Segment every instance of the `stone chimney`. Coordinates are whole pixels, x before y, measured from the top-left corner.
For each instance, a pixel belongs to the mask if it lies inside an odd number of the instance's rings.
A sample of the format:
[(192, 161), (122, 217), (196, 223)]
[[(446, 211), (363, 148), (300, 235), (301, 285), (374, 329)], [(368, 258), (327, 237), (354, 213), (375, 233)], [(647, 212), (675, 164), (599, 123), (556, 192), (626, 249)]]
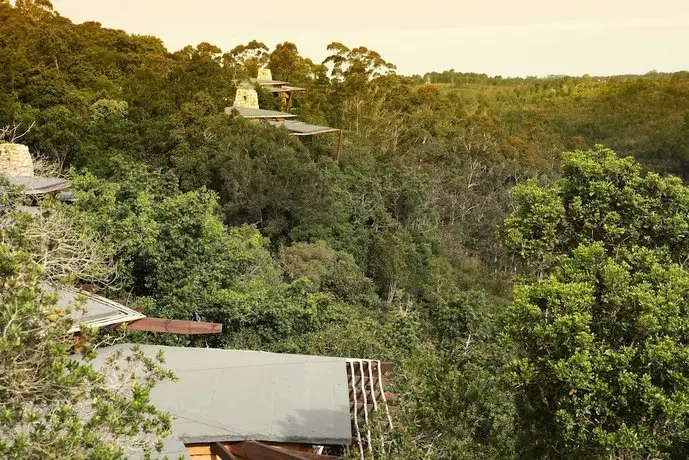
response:
[(260, 81), (271, 81), (272, 79), (272, 73), (270, 69), (268, 68), (260, 68), (258, 69), (257, 80)]
[(251, 85), (247, 84), (240, 84), (237, 88), (233, 105), (235, 107), (241, 107), (258, 109), (259, 107), (258, 95), (255, 89)]
[(3, 173), (12, 175), (33, 176), (34, 174), (32, 159), (27, 146), (21, 144), (11, 143), (0, 143), (0, 173)]

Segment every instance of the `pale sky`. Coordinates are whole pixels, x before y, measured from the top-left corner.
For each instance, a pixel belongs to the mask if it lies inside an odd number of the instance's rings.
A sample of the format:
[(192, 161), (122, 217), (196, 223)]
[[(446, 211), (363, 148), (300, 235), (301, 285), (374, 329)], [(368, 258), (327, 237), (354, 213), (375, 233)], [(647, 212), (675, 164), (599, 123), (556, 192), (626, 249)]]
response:
[(580, 75), (586, 73), (593, 75), (689, 70), (689, 0), (341, 0), (336, 2), (324, 0), (194, 0), (52, 0), (59, 13), (75, 22), (98, 21), (106, 27), (122, 29), (131, 33), (159, 36), (171, 51), (206, 41), (227, 50), (256, 38), (271, 47), (280, 42), (291, 41), (297, 45), (302, 55), (319, 62), (327, 56), (326, 45), (335, 40), (351, 47), (362, 45), (377, 51), (387, 60), (397, 65), (399, 73), (410, 74), (451, 69), (461, 71), (516, 76), (558, 74)]

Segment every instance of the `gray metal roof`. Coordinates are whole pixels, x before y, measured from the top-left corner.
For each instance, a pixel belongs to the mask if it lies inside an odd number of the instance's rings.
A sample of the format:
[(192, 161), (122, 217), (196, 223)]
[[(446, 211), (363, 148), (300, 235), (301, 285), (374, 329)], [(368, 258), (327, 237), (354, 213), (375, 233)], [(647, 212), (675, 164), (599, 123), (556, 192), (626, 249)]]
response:
[(296, 117), (296, 115), (288, 113), (276, 111), (243, 107), (231, 107), (225, 107), (225, 113), (229, 115), (236, 110), (239, 114), (241, 116), (245, 118), (291, 118)]
[(302, 122), (292, 120), (276, 121), (269, 120), (269, 123), (277, 127), (283, 127), (290, 131), (294, 136), (302, 136), (323, 134), (340, 132), (340, 129), (325, 126), (313, 125)]
[[(80, 330), (79, 324), (84, 323), (92, 327), (101, 327), (133, 321), (145, 317), (145, 315), (125, 306), (101, 296), (73, 288), (67, 287), (54, 288), (57, 292), (58, 297), (57, 306), (63, 308), (70, 307), (72, 310), (71, 315), (75, 325), (70, 330), (70, 332), (76, 332)], [(76, 310), (74, 307), (80, 295), (85, 297), (80, 310)]]
[(65, 190), (70, 187), (70, 182), (64, 179), (59, 178), (36, 176), (6, 175), (11, 185), (24, 187), (26, 195), (38, 195)]
[(250, 81), (257, 84), (261, 86), (267, 86), (284, 85), (288, 83), (289, 82), (284, 81), (272, 80), (260, 80), (256, 78), (251, 78)]
[(9, 181), (12, 185), (25, 187), (25, 193), (32, 195), (38, 195), (65, 190), (69, 188), (71, 184), (66, 179), (59, 178), (36, 176), (7, 175)]
[[(172, 434), (164, 441), (164, 453), (172, 457), (187, 455), (184, 443), (228, 442), (250, 440), (273, 442), (298, 442), (312, 444), (345, 445), (352, 440), (346, 360), (342, 358), (283, 354), (249, 351), (140, 345), (141, 350), (153, 358), (161, 349), (165, 356), (165, 368), (172, 370), (179, 380), (162, 382), (152, 389), (151, 401), (156, 407), (173, 414)], [(97, 358), (93, 365), (100, 367), (107, 358), (121, 349), (130, 349), (131, 343), (96, 349)], [(120, 359), (126, 359), (126, 351)]]
[(272, 87), (267, 88), (270, 92), (274, 93), (287, 92), (295, 92), (306, 91), (306, 89), (305, 88), (288, 85), (284, 85), (286, 86)]

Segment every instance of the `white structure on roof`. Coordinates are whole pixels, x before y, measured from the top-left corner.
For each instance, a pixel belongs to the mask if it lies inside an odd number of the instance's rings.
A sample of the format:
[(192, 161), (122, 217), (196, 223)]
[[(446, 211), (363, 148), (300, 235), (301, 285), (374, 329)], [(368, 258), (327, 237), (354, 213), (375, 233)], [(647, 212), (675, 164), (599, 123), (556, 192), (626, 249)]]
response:
[(0, 173), (25, 176), (34, 176), (34, 170), (31, 156), (28, 147), (24, 145), (15, 143), (0, 143)]
[[(65, 309), (69, 308), (74, 325), (69, 332), (72, 333), (80, 331), (80, 324), (85, 324), (91, 327), (101, 327), (126, 323), (140, 319), (145, 318), (145, 315), (130, 308), (108, 299), (104, 297), (74, 288), (64, 287), (59, 287), (57, 291), (58, 298), (56, 306)], [(80, 309), (74, 309), (80, 299), (84, 302), (80, 304)]]

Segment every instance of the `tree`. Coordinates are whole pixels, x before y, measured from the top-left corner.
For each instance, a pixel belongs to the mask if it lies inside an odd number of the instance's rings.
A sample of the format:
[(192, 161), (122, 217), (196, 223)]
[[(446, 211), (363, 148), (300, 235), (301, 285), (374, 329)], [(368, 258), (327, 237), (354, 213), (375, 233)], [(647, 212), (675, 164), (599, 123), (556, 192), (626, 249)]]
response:
[(667, 248), (674, 263), (684, 264), (689, 253), (689, 217), (686, 213), (689, 203), (689, 190), (677, 177), (662, 177), (656, 173), (642, 174), (640, 164), (631, 157), (619, 158), (612, 150), (599, 146), (594, 150), (563, 153), (562, 176), (552, 187), (540, 187), (533, 181), (514, 189), (516, 208), (506, 221), (502, 230), (506, 247), (528, 266), (532, 273), (544, 273), (558, 262), (560, 255), (566, 255), (582, 244), (600, 243), (609, 255), (634, 245), (649, 248)]
[(333, 53), (324, 60), (324, 64), (328, 64), (332, 65), (331, 75), (336, 78), (343, 79), (357, 75), (361, 75), (368, 79), (373, 78), (393, 72), (395, 68), (394, 64), (385, 61), (380, 54), (363, 46), (350, 49), (341, 43), (337, 42), (333, 42), (327, 46), (327, 50)]
[[(73, 459), (123, 459), (136, 452), (148, 457), (161, 449), (163, 437), (170, 433), (171, 419), (169, 415), (157, 410), (150, 402), (150, 390), (161, 380), (174, 378), (160, 367), (162, 356), (152, 360), (134, 348), (126, 366), (117, 368), (112, 361), (93, 367), (93, 331), (82, 326), (81, 359), (69, 356), (77, 345), (77, 338), (70, 330), (73, 325), (70, 313), (81, 305), (72, 305), (67, 308), (56, 306), (57, 297), (47, 279), (44, 267), (33, 260), (60, 262), (62, 258), (50, 255), (69, 253), (75, 238), (64, 239), (62, 234), (33, 236), (29, 234), (15, 235), (25, 216), (10, 213), (4, 215), (0, 231), (0, 371), (0, 457), (10, 459), (68, 458)], [(52, 248), (48, 253), (35, 252), (36, 240), (50, 239)], [(55, 231), (55, 225), (40, 227), (44, 233)], [(12, 205), (3, 191), (3, 203)], [(74, 264), (70, 259), (60, 272)], [(88, 244), (98, 244), (92, 240)]]
[(505, 222), (503, 233), (507, 247), (520, 257), (535, 279), (526, 279), (517, 286), (505, 320), (505, 340), (516, 347), (517, 357), (511, 368), (519, 414), (521, 449), (530, 457), (597, 458), (686, 458), (689, 444), (689, 400), (685, 397), (689, 388), (688, 296), (689, 273), (683, 266), (689, 248), (687, 244), (689, 191), (676, 177), (663, 178), (654, 173), (642, 174), (640, 166), (633, 158), (618, 158), (611, 150), (598, 146), (595, 150), (563, 154), (563, 177), (550, 187), (540, 187), (534, 182), (515, 188), (516, 210)]
[(275, 49), (270, 53), (268, 65), (275, 80), (287, 81), (300, 85), (309, 83), (318, 75), (324, 73), (325, 69), (323, 65), (316, 65), (310, 59), (302, 57), (299, 53), (296, 44), (289, 42), (285, 42), (276, 45)]
[(54, 283), (77, 281), (95, 283), (110, 283), (116, 275), (116, 267), (112, 260), (112, 252), (108, 246), (102, 244), (100, 236), (82, 225), (79, 218), (63, 206), (53, 203), (45, 203), (35, 213), (13, 210), (0, 212), (0, 219), (4, 219), (2, 234), (4, 242), (16, 246), (22, 246), (27, 252), (27, 258), (42, 267), (44, 280)]
[(480, 291), (459, 292), (450, 282), (438, 285), (428, 299), (427, 311), (418, 323), (433, 340), (426, 340), (413, 348), (412, 352), (398, 360), (395, 373), (392, 377), (393, 389), (400, 399), (401, 413), (395, 417), (400, 426), (391, 433), (396, 445), (390, 458), (463, 459), (515, 459), (515, 432), (516, 409), (512, 392), (502, 376), (502, 370), (511, 358), (511, 349), (497, 340), (500, 330), (501, 309), (495, 308), (496, 301)]
[(278, 257), (284, 275), (290, 281), (295, 281), (303, 277), (308, 278), (313, 284), (314, 289), (328, 291), (345, 301), (375, 304), (377, 300), (372, 281), (364, 276), (363, 272), (357, 265), (352, 255), (343, 251), (336, 251), (331, 248), (323, 241), (319, 241), (313, 244), (305, 243), (296, 243), (281, 250)]
[(672, 262), (666, 250), (634, 247), (621, 249), (616, 257), (609, 257), (601, 242), (577, 247), (548, 278), (518, 286), (515, 290), (515, 300), (508, 310), (505, 333), (506, 340), (517, 347), (518, 356), (511, 368), (519, 412), (521, 449), (530, 458), (686, 458), (689, 453), (689, 312), (689, 272)]
[(263, 43), (256, 40), (252, 40), (244, 45), (238, 45), (229, 52), (223, 55), (223, 61), (225, 66), (233, 69), (236, 77), (240, 79), (255, 78), (259, 68), (268, 62), (268, 54), (269, 48)]

